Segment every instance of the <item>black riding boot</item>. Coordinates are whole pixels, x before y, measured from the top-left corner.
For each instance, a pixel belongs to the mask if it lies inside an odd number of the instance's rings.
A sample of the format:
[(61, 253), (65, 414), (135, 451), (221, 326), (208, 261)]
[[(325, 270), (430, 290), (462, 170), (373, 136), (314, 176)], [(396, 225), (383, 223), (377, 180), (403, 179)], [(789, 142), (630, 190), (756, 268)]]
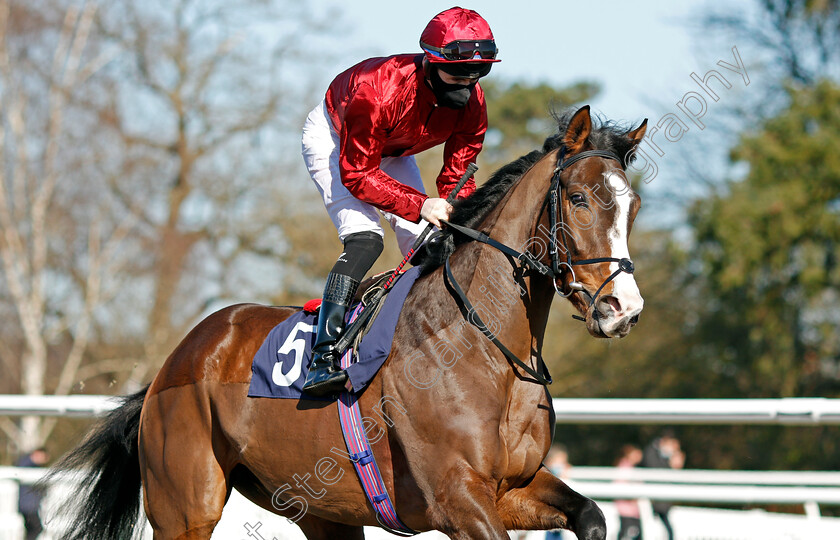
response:
[(322, 396), (337, 393), (344, 390), (348, 375), (338, 366), (338, 352), (335, 348), (335, 344), (343, 330), (345, 314), (356, 292), (359, 282), (346, 275), (331, 273), (328, 278), (318, 318), (315, 342), (313, 346), (313, 357), (308, 375), (303, 387), (303, 391), (314, 396)]

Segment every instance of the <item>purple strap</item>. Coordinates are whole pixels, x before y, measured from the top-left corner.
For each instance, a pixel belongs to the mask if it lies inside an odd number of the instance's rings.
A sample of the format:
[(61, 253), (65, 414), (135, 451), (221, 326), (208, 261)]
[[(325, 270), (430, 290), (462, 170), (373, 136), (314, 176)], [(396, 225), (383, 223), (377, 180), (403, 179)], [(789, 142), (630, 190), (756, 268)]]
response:
[[(405, 536), (417, 535), (417, 532), (404, 525), (398, 517), (384, 484), (366, 435), (359, 408), (356, 394), (345, 391), (340, 394), (338, 401), (338, 407), (340, 422), (347, 448), (364, 491), (375, 511), (380, 525), (391, 532)], [(341, 359), (341, 368), (345, 369), (350, 366), (354, 358), (353, 349), (347, 349)], [(358, 304), (351, 317), (350, 322), (356, 319), (362, 309), (362, 304)]]

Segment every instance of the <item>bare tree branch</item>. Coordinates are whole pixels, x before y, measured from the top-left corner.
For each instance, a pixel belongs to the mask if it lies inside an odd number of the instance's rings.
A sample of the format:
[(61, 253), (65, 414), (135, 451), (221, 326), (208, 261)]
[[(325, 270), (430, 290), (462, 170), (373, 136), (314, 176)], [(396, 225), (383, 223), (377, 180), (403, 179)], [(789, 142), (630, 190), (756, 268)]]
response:
[(7, 374), (16, 372), (18, 368), (16, 364), (17, 356), (9, 349), (7, 345), (0, 343), (0, 361), (1, 359), (5, 368), (3, 372)]
[(0, 428), (11, 440), (15, 441), (19, 441), (21, 438), (21, 431), (18, 427), (13, 421), (6, 417), (0, 417)]
[(145, 360), (137, 358), (121, 358), (117, 359), (109, 359), (89, 364), (84, 365), (76, 372), (76, 381), (86, 381), (95, 377), (108, 373), (116, 373), (127, 372), (135, 366), (140, 364)]
[[(43, 393), (49, 385), (58, 395), (78, 390), (78, 383), (110, 370), (138, 385), (159, 367), (180, 338), (213, 299), (235, 295), (238, 281), (216, 269), (238, 264), (238, 256), (260, 256), (279, 266), (286, 263), (256, 241), (260, 226), (249, 209), (276, 194), (277, 147), (260, 148), (257, 137), (276, 137), (283, 129), (299, 130), (297, 124), (284, 125), (287, 116), (298, 121), (304, 111), (280, 110), (280, 103), (300, 87), (281, 85), (275, 71), (297, 42), (292, 31), (264, 47), (253, 28), (292, 12), (262, 0), (246, 1), (235, 6), (208, 0), (176, 0), (153, 11), (137, 4), (76, 0), (65, 10), (52, 2), (18, 8), (44, 11), (44, 26), (29, 35), (8, 36), (10, 6), (18, 0), (0, 0), (0, 239), (0, 271), (3, 311), (16, 314), (8, 333), (22, 349), (22, 359), (2, 352), (2, 363), (18, 369), (24, 393)], [(22, 448), (49, 438), (56, 421), (25, 417), (13, 435)], [(305, 10), (296, 10), (294, 17), (306, 16)], [(259, 219), (273, 218), (267, 210)]]

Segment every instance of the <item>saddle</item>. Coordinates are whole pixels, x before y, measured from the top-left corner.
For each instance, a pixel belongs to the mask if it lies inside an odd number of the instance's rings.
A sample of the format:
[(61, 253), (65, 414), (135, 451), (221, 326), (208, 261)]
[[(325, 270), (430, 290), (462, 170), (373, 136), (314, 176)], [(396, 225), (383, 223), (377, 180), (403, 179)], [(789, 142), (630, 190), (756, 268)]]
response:
[[(386, 296), (382, 296), (377, 299), (377, 294), (383, 287), (388, 278), (394, 273), (393, 269), (375, 275), (365, 279), (361, 282), (352, 300), (350, 311), (355, 310), (360, 302), (363, 305), (365, 310), (372, 309), (371, 316), (360, 329), (358, 333), (351, 342), (351, 347), (357, 349), (362, 338), (367, 334), (379, 312)], [(312, 299), (304, 304), (303, 310), (308, 313), (317, 313), (322, 299)], [(396, 279), (398, 279), (405, 272), (401, 272)]]
[[(361, 302), (365, 310), (372, 310), (370, 318), (367, 319), (364, 325), (360, 327), (358, 333), (351, 342), (351, 347), (357, 350), (362, 338), (368, 333), (380, 311), (387, 295), (377, 297), (377, 293), (382, 289), (386, 281), (394, 273), (393, 269), (375, 275), (362, 281), (353, 300), (354, 307), (357, 303)], [(404, 272), (398, 274), (397, 279), (402, 276)]]
[[(315, 306), (313, 302), (307, 309), (297, 311), (271, 329), (254, 357), (252, 364), (252, 376), (248, 395), (252, 397), (271, 397), (293, 399), (300, 399), (302, 386), (308, 373), (316, 323)], [(403, 304), (419, 274), (419, 269), (413, 268), (406, 272), (386, 295), (377, 294), (384, 283), (382, 275), (378, 275), (364, 282), (359, 298), (371, 315), (381, 310), (381, 317), (374, 317), (353, 340), (355, 362), (346, 369), (355, 393), (361, 391), (373, 378), (390, 353), (394, 333)], [(358, 303), (349, 313), (350, 315), (361, 308)], [(371, 297), (382, 298), (380, 303), (371, 302)]]
[(361, 282), (355, 295), (353, 301), (355, 303), (362, 301), (363, 302), (371, 295), (367, 295), (372, 289), (381, 287), (387, 279), (394, 271), (392, 268), (391, 270), (385, 271), (365, 279)]

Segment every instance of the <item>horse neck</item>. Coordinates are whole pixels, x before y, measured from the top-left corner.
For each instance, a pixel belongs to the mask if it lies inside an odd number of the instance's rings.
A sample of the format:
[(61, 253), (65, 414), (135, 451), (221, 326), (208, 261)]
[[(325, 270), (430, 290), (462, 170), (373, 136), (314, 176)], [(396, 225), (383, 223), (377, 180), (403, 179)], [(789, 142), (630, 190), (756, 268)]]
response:
[[(471, 252), (465, 259), (463, 267), (474, 268), (467, 281), (469, 289), (474, 291), (471, 296), (486, 300), (485, 304), (503, 312), (504, 316), (499, 318), (502, 322), (502, 332), (498, 337), (521, 358), (528, 358), (532, 353), (532, 347), (540, 351), (554, 290), (550, 278), (530, 272), (522, 276), (506, 256), (494, 248), (485, 244), (471, 243)], [(540, 160), (515, 183), (509, 193), (485, 218), (477, 228), (489, 234), (492, 238), (517, 250), (523, 250), (535, 236), (554, 167), (555, 151)]]
[(556, 161), (556, 150), (546, 155), (527, 171), (522, 176), (513, 186), (510, 192), (482, 222), (478, 229), (486, 231), (495, 239), (516, 249), (526, 245), (536, 235), (538, 221), (541, 217)]

